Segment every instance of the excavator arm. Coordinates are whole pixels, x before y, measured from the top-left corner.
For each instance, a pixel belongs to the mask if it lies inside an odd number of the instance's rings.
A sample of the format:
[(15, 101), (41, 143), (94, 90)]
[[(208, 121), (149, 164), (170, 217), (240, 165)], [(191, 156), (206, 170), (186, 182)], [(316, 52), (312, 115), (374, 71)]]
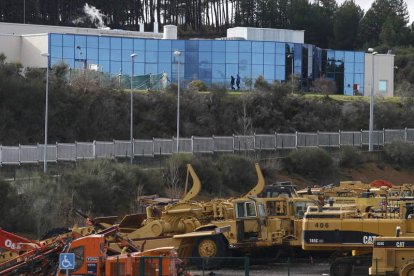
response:
[(191, 175), (192, 181), (192, 186), (190, 190), (185, 194), (181, 200), (182, 201), (188, 201), (192, 199), (198, 195), (201, 189), (201, 183), (191, 164), (187, 164), (187, 174), (185, 186), (186, 187), (185, 191), (187, 191), (188, 183), (189, 185), (189, 179)]
[(255, 165), (258, 181), (255, 187), (246, 194), (245, 197), (250, 196), (256, 196), (263, 192), (265, 186), (265, 182), (264, 177), (261, 170), (260, 166), (257, 162)]

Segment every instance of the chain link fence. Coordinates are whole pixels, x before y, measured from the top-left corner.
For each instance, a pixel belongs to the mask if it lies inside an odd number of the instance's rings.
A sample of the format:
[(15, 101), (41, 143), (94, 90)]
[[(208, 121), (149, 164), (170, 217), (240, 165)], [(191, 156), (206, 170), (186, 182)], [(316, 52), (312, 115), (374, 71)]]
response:
[[(327, 148), (339, 148), (343, 146), (350, 146), (362, 148), (369, 145), (369, 130), (360, 131), (316, 132), (303, 132), (244, 135), (201, 137), (182, 138), (178, 139), (178, 152), (191, 154), (198, 153), (229, 153), (240, 152), (273, 151), (291, 149), (316, 147)], [(136, 139), (132, 141), (123, 140), (64, 143), (48, 144), (47, 149), (47, 162), (70, 161), (101, 158), (130, 158), (131, 154), (135, 157), (144, 157), (165, 156), (177, 153), (177, 137), (172, 137), (171, 139), (157, 138), (150, 140), (142, 140)], [(0, 165), (16, 165), (43, 162), (44, 158), (44, 144), (34, 145), (0, 146)], [(414, 143), (414, 129), (389, 129), (377, 130), (373, 132), (373, 146), (379, 149), (388, 143), (399, 141)]]

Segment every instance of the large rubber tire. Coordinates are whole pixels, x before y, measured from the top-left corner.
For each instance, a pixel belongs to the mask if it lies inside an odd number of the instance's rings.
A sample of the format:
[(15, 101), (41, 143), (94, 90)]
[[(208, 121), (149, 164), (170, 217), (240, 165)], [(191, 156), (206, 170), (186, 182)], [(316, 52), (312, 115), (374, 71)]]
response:
[(346, 262), (335, 262), (331, 265), (330, 270), (330, 275), (333, 276), (350, 276), (352, 272), (352, 263)]
[(194, 257), (193, 262), (199, 269), (205, 269), (209, 270), (221, 267), (225, 260), (223, 257), (228, 257), (228, 249), (227, 242), (222, 235), (216, 235), (212, 236), (202, 237), (197, 239), (193, 251), (192, 256)]

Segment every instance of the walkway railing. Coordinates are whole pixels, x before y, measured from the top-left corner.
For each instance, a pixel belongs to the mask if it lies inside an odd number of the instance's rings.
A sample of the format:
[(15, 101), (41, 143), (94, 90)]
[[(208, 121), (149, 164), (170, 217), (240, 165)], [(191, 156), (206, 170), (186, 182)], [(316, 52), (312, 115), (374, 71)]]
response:
[[(336, 148), (343, 146), (363, 147), (368, 145), (369, 133), (366, 129), (359, 131), (315, 132), (278, 133), (265, 134), (222, 136), (179, 138), (179, 153), (218, 153), (246, 151), (274, 151), (282, 149), (293, 149), (309, 147)], [(47, 154), (48, 162), (71, 161), (100, 158), (127, 158), (131, 156), (130, 141), (120, 140), (102, 141), (49, 144)], [(43, 162), (44, 144), (34, 145), (0, 146), (0, 165), (34, 163)], [(154, 138), (150, 140), (135, 139), (132, 154), (136, 157), (150, 157), (162, 155), (170, 155), (176, 152), (177, 139), (174, 137), (170, 139)], [(402, 141), (414, 143), (414, 129), (386, 129), (373, 131), (373, 145), (378, 148), (395, 141)]]

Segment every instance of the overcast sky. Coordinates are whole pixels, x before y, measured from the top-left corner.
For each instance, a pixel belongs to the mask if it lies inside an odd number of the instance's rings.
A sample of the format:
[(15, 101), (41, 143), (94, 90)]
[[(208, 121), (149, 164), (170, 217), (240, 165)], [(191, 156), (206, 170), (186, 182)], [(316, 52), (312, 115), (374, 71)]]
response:
[[(359, 5), (365, 12), (369, 9), (374, 1), (375, 0), (355, 0), (355, 3)], [(409, 21), (412, 22), (414, 21), (414, 0), (405, 0), (408, 6), (408, 10), (410, 14), (410, 16)], [(344, 2), (346, 0), (338, 0), (336, 1), (340, 4)]]

